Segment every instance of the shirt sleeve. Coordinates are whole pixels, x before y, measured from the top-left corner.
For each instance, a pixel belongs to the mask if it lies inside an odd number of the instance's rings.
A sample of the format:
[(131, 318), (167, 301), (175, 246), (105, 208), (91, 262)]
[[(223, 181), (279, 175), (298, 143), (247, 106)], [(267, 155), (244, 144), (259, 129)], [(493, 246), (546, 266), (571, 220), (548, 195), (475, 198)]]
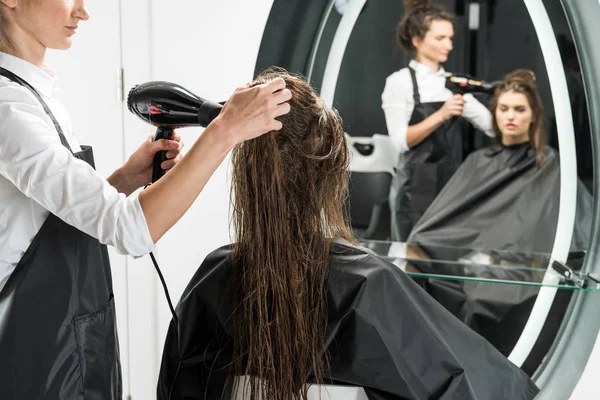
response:
[(101, 243), (114, 246), (119, 253), (137, 256), (147, 254), (154, 247), (137, 194), (127, 197), (116, 190), (87, 163), (74, 157), (60, 142), (58, 134), (36, 98), (23, 87), (9, 85), (3, 88), (2, 102), (0, 104), (0, 113), (3, 117), (0, 121), (0, 173), (11, 182), (25, 195), (67, 223), (87, 234), (98, 239)]
[(409, 120), (414, 107), (414, 104), (408, 100), (407, 92), (412, 93), (412, 88), (407, 86), (403, 79), (402, 70), (391, 75), (386, 79), (386, 83), (382, 95), (382, 108), (384, 112), (389, 136), (395, 146), (400, 153), (408, 151), (409, 147), (407, 143), (407, 132)]
[(478, 129), (484, 132), (487, 136), (491, 137), (495, 136), (492, 129), (492, 119), (490, 111), (478, 100), (471, 94), (465, 94), (464, 96), (465, 104), (463, 110), (463, 116)]

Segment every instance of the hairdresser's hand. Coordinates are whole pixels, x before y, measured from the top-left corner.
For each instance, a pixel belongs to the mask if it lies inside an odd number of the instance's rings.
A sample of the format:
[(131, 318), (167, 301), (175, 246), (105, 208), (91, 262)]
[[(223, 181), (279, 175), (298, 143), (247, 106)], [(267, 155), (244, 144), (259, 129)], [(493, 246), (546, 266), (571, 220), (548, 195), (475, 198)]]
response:
[(443, 120), (446, 121), (456, 116), (462, 116), (465, 101), (462, 95), (456, 94), (445, 102), (440, 111)]
[(175, 131), (170, 140), (162, 139), (154, 142), (152, 136), (148, 137), (144, 143), (132, 154), (128, 160), (113, 176), (119, 174), (118, 178), (113, 183), (110, 178), (108, 179), (119, 191), (128, 195), (139, 188), (151, 182), (152, 176), (152, 170), (154, 155), (159, 151), (167, 151), (166, 155), (168, 159), (161, 164), (162, 168), (167, 171), (173, 168), (182, 158), (181, 151), (184, 145), (179, 135)]
[(274, 118), (288, 113), (290, 109), (289, 101), (292, 96), (291, 91), (287, 89), (285, 81), (281, 78), (277, 78), (269, 82), (251, 87), (247, 86), (237, 89), (225, 104), (215, 122), (228, 130), (231, 134), (232, 145), (257, 137), (265, 133), (282, 129), (282, 123)]

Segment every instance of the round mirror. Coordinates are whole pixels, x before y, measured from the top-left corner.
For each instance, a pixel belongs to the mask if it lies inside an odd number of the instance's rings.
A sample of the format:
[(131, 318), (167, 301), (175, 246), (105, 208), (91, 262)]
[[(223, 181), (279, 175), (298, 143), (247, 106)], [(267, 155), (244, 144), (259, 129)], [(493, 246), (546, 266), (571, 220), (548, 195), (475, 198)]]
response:
[[(530, 375), (538, 377), (578, 290), (596, 290), (598, 283), (582, 268), (589, 246), (593, 220), (594, 162), (585, 80), (574, 36), (572, 16), (564, 11), (579, 6), (557, 0), (491, 0), (483, 1), (439, 0), (435, 2), (454, 15), (451, 52), (436, 71), (398, 46), (397, 31), (399, 23), (407, 13), (400, 1), (387, 0), (275, 1), (266, 27), (256, 65), (256, 72), (275, 64), (303, 75), (318, 89), (324, 101), (340, 111), (352, 153), (349, 207), (353, 226), (362, 243), (401, 267), (438, 301)], [(416, 157), (422, 144), (398, 146), (392, 113), (402, 111), (409, 128), (418, 103), (442, 103), (456, 94), (486, 111), (499, 136), (465, 105), (462, 120), (447, 130), (442, 154), (432, 149), (425, 160)], [(522, 68), (533, 72), (534, 89), (541, 99), (541, 123), (544, 142), (537, 147), (531, 137), (520, 147), (507, 142), (501, 126), (504, 110), (519, 106), (502, 93), (522, 93), (518, 100), (532, 108), (530, 125), (535, 122), (535, 108), (525, 91), (497, 89), (508, 74)], [(397, 177), (413, 181), (415, 203), (412, 209), (394, 206)], [(428, 96), (427, 73), (442, 81), (444, 97)], [(395, 212), (412, 222), (405, 234), (395, 234)], [(395, 86), (386, 107), (386, 95), (391, 81), (400, 75), (404, 86)], [(465, 89), (455, 80), (464, 76), (471, 87)], [(396, 105), (406, 101), (411, 110)], [(406, 162), (407, 154), (412, 154), (412, 164)]]

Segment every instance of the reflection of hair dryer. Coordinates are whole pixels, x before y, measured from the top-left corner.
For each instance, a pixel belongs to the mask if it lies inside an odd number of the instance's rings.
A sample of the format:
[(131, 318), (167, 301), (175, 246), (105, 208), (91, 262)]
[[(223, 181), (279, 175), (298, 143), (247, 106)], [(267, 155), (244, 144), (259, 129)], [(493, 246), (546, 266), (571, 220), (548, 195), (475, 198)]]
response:
[[(203, 99), (182, 87), (174, 83), (159, 81), (151, 81), (133, 87), (128, 94), (127, 106), (130, 111), (149, 123), (157, 126), (155, 141), (161, 139), (168, 139), (172, 134), (174, 129), (187, 126), (200, 126), (205, 127), (218, 116), (223, 105)], [(154, 156), (152, 182), (156, 181), (165, 173), (160, 164), (166, 160), (166, 151), (160, 151)]]
[(450, 89), (455, 94), (459, 94), (463, 95), (467, 93), (482, 93), (493, 94), (495, 89), (501, 82), (497, 81), (488, 83), (482, 80), (478, 80), (467, 74), (451, 74), (446, 77), (446, 88)]

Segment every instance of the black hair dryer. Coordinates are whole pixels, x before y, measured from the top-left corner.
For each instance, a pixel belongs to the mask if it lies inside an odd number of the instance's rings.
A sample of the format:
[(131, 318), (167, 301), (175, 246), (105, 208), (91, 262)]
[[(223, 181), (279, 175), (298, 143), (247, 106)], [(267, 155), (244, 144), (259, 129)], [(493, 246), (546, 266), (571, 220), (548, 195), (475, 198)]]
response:
[[(217, 103), (203, 99), (177, 84), (163, 81), (151, 81), (133, 87), (128, 94), (127, 105), (129, 111), (157, 127), (156, 135), (154, 140), (167, 139), (172, 135), (174, 129), (189, 126), (198, 126), (205, 127), (219, 115), (224, 103)], [(153, 166), (152, 183), (164, 175), (165, 171), (161, 167), (161, 163), (166, 160), (166, 151), (160, 151), (154, 156)]]
[(493, 94), (496, 87), (501, 83), (500, 81), (488, 82), (474, 78), (467, 74), (451, 74), (446, 77), (446, 88), (450, 89), (455, 94), (480, 93)]

